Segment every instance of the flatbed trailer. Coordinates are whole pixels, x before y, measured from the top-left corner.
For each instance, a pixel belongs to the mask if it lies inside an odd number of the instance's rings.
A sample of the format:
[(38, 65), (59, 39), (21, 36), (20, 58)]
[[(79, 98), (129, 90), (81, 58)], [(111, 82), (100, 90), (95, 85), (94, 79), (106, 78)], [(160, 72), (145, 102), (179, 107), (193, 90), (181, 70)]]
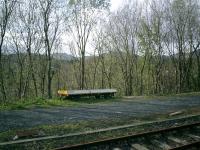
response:
[(114, 96), (117, 91), (116, 89), (94, 89), (90, 90), (59, 90), (58, 93), (59, 96), (69, 98), (73, 98), (88, 97), (93, 96), (97, 98), (103, 97), (105, 98)]

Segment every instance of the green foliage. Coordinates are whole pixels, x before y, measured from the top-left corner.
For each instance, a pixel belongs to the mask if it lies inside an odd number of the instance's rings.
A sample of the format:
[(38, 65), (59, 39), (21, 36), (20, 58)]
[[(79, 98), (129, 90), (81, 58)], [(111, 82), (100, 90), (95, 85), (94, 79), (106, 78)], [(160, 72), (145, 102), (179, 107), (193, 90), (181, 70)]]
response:
[[(69, 7), (65, 8), (71, 15), (66, 23), (60, 20), (66, 20), (62, 13), (55, 14), (62, 23), (67, 24), (67, 30), (63, 30), (62, 26), (58, 33), (73, 35), (74, 39), (69, 43), (73, 56), (68, 59), (62, 60), (52, 55), (52, 62), (49, 72), (48, 69), (47, 58), (44, 51), (45, 40), (35, 39), (45, 36), (39, 32), (43, 27), (38, 27), (38, 29), (31, 29), (43, 23), (39, 22), (37, 25), (23, 26), (22, 22), (29, 18), (25, 14), (32, 14), (31, 10), (27, 9), (28, 13), (21, 10), (26, 18), (19, 18), (20, 22), (9, 23), (10, 30), (22, 32), (20, 35), (27, 35), (27, 30), (31, 26), (30, 33), (37, 31), (37, 35), (33, 39), (26, 40), (26, 36), (21, 40), (22, 37), (17, 36), (12, 39), (8, 36), (5, 41), (12, 40), (4, 45), (6, 52), (7, 48), (10, 52), (6, 54), (2, 53), (1, 59), (2, 67), (1, 71), (2, 76), (0, 95), (1, 108), (14, 108), (18, 109), (22, 108), (26, 108), (31, 105), (42, 106), (66, 105), (62, 101), (52, 100), (48, 101), (34, 97), (41, 97), (46, 98), (48, 93), (52, 93), (55, 98), (59, 89), (74, 90), (82, 88), (88, 89), (111, 88), (116, 88), (118, 91), (118, 96), (127, 95), (162, 95), (179, 93), (184, 92), (194, 92), (200, 90), (200, 68), (199, 37), (200, 33), (199, 18), (199, 3), (194, 3), (198, 0), (174, 0), (169, 2), (165, 1), (154, 1), (151, 6), (147, 6), (146, 13), (141, 10), (139, 4), (135, 5), (135, 1), (129, 2), (115, 13), (111, 13), (108, 18), (104, 16), (104, 9), (109, 7), (110, 0), (68, 0)], [(29, 59), (29, 55), (23, 42), (30, 41), (32, 62)], [(56, 40), (57, 44), (51, 48), (56, 51), (60, 49), (59, 44), (62, 44), (62, 40)], [(91, 52), (92, 56), (85, 56), (88, 48), (95, 51)], [(41, 16), (37, 17), (38, 12), (34, 14), (37, 20), (32, 20), (36, 23), (41, 20)], [(49, 74), (52, 78), (51, 87), (47, 80)], [(96, 24), (101, 28), (94, 32)], [(85, 52), (82, 57), (80, 52)], [(90, 103), (90, 100), (83, 100)], [(20, 24), (19, 28), (15, 24)], [(13, 49), (11, 54), (9, 49)], [(16, 9), (16, 15), (19, 9)], [(28, 5), (30, 1), (26, 1)], [(17, 44), (19, 49), (17, 52)], [(72, 101), (68, 101), (68, 105)], [(74, 103), (80, 104), (78, 101)], [(18, 29), (11, 29), (16, 27)]]

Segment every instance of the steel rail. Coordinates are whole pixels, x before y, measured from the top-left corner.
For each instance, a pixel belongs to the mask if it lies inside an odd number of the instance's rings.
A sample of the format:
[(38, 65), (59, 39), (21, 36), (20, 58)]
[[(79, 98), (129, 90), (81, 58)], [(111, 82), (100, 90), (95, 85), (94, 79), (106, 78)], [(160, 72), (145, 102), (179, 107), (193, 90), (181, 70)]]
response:
[(106, 145), (121, 141), (125, 141), (130, 139), (132, 138), (136, 138), (149, 136), (151, 135), (164, 133), (172, 131), (179, 130), (187, 128), (195, 127), (200, 125), (200, 122), (196, 122), (198, 123), (195, 123), (183, 125), (172, 127), (161, 129), (145, 132), (140, 133), (136, 134), (131, 134), (127, 136), (123, 136), (115, 138), (110, 138), (96, 141), (92, 142), (83, 143), (74, 145), (69, 145), (62, 147), (56, 148), (53, 150), (69, 150), (67, 149), (73, 150), (78, 149), (82, 149), (95, 146)]

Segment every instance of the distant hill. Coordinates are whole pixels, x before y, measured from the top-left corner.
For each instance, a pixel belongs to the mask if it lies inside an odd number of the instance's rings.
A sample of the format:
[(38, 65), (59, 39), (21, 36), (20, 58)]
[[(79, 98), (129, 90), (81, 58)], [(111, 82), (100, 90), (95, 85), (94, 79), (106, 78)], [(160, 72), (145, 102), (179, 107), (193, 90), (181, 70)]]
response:
[(75, 58), (74, 57), (74, 56), (64, 53), (54, 53), (53, 56), (54, 59), (61, 60), (65, 60), (69, 61)]

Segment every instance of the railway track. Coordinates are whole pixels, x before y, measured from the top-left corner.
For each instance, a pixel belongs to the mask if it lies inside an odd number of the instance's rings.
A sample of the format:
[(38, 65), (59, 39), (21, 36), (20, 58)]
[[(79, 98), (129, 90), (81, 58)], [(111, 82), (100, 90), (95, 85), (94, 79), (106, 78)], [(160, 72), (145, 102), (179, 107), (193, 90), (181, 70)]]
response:
[(79, 144), (75, 145), (61, 147), (54, 149), (57, 150), (91, 150), (96, 150), (94, 149), (103, 150), (156, 150), (199, 150), (200, 148), (200, 122), (196, 123), (195, 123), (184, 125), (183, 125), (167, 128), (144, 132), (137, 134), (129, 134), (128, 136), (124, 136), (96, 141), (92, 142)]

